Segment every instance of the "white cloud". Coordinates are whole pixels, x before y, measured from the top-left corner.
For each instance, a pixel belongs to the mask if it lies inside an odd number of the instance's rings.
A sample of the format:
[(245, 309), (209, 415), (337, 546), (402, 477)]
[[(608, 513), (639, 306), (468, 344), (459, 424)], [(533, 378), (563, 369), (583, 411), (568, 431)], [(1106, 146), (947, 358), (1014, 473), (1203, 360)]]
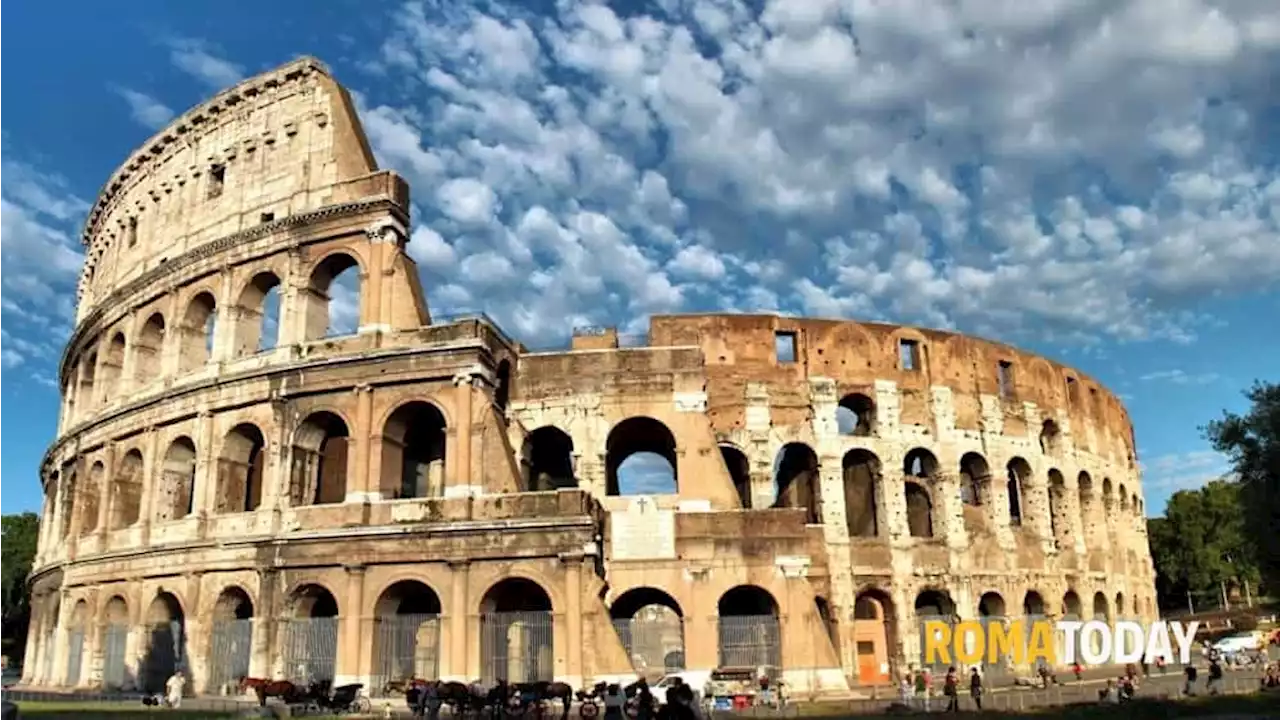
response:
[(242, 67), (218, 56), (218, 50), (202, 40), (191, 38), (175, 38), (168, 41), (171, 62), (180, 70), (200, 81), (212, 90), (219, 91), (234, 85), (244, 78), (244, 71)]
[(157, 130), (165, 126), (176, 115), (173, 110), (153, 97), (144, 93), (124, 87), (114, 87), (113, 90), (124, 99), (129, 106), (131, 117), (142, 126), (152, 130)]
[[(1178, 453), (1166, 454), (1140, 463), (1143, 474), (1144, 493), (1147, 497), (1166, 496), (1181, 490), (1191, 490), (1201, 487), (1210, 481), (1227, 476), (1231, 470), (1228, 458), (1212, 450), (1199, 449)], [(1163, 509), (1148, 505), (1148, 515), (1156, 515)]]
[(1166, 382), (1179, 385), (1206, 385), (1217, 381), (1221, 377), (1216, 373), (1189, 374), (1179, 368), (1165, 371), (1156, 371), (1139, 376), (1139, 380), (1146, 382)]
[(1280, 180), (1265, 161), (1268, 61), (1277, 46), (1280, 10), (1265, 0), (1247, 0), (1214, 10), (1195, 0), (1020, 4), (818, 3), (769, 2), (758, 16), (741, 3), (691, 0), (620, 17), (608, 5), (561, 3), (551, 19), (516, 12), (408, 5), (378, 55), (385, 77), (404, 77), (403, 96), (422, 98), (409, 107), (360, 100), (377, 155), (409, 176), (420, 197), (435, 193), (433, 228), (464, 258), (495, 252), (531, 282), (484, 294), (486, 310), (531, 332), (555, 332), (549, 318), (585, 314), (597, 322), (633, 322), (637, 313), (694, 303), (744, 309), (780, 308), (921, 322), (996, 335), (1087, 342), (1100, 337), (1189, 341), (1205, 318), (1189, 310), (1207, 293), (1247, 292), (1280, 277)]

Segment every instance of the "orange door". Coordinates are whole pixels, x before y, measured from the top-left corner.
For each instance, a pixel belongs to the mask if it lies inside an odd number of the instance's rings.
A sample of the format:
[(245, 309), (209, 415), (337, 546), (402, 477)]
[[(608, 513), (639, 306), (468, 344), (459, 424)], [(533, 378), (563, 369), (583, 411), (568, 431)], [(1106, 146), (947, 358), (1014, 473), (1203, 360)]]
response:
[(873, 642), (859, 641), (857, 645), (857, 656), (859, 681), (864, 684), (878, 684), (887, 682), (887, 676), (881, 672), (881, 665), (875, 652), (875, 646)]

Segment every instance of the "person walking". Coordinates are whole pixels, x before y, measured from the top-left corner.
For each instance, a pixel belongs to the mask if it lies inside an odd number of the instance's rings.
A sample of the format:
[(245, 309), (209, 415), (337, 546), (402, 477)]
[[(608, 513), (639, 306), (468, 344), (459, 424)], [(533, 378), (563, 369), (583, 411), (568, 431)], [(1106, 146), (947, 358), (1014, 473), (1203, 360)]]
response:
[(953, 666), (948, 669), (944, 679), (944, 694), (947, 698), (946, 712), (959, 712), (958, 691), (958, 676), (956, 668)]
[(168, 706), (175, 709), (180, 707), (185, 688), (185, 677), (180, 669), (174, 672), (166, 682), (165, 686), (166, 700)]
[(982, 707), (983, 683), (982, 677), (977, 667), (971, 668), (970, 681), (970, 692), (976, 709), (981, 711)]
[(914, 682), (917, 705), (925, 712), (929, 712), (929, 697), (928, 699), (929, 688), (928, 669), (922, 669), (915, 674)]

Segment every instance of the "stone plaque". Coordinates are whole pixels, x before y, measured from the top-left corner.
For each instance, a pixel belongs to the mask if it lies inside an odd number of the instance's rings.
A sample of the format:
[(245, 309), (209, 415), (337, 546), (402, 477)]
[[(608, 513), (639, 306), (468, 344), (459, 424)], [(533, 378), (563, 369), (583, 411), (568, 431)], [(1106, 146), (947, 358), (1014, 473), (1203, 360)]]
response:
[(640, 496), (631, 500), (627, 509), (610, 512), (611, 530), (610, 542), (611, 558), (615, 560), (637, 560), (674, 559), (676, 555), (675, 530), (675, 511), (659, 509), (655, 498)]

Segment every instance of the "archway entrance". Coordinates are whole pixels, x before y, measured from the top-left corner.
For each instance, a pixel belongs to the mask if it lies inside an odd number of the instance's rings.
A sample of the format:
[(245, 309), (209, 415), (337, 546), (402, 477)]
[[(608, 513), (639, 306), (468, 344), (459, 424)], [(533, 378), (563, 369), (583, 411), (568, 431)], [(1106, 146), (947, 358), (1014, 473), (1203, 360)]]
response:
[(892, 601), (888, 594), (878, 590), (873, 589), (864, 591), (856, 596), (853, 613), (857, 672), (859, 684), (887, 684), (891, 677), (891, 655), (895, 633)]
[(84, 653), (86, 641), (86, 630), (88, 623), (88, 606), (86, 601), (80, 600), (74, 605), (68, 629), (68, 647), (65, 685), (72, 687), (78, 686), (82, 678)]
[(214, 606), (207, 687), (208, 692), (218, 693), (224, 691), (233, 694), (239, 678), (248, 676), (252, 646), (254, 607), (247, 593), (241, 588), (232, 586), (223, 590)]
[[(953, 600), (947, 592), (928, 588), (917, 595), (914, 604), (916, 622), (920, 630), (920, 646), (922, 650), (925, 646), (926, 638), (924, 634), (925, 625), (929, 622), (942, 622), (954, 628), (958, 621)], [(929, 667), (936, 673), (946, 673), (947, 665), (943, 663), (935, 663)]]
[(552, 604), (549, 595), (537, 582), (523, 578), (508, 578), (493, 585), (485, 594), (480, 604), (481, 660), (482, 681), (489, 685), (500, 679), (516, 682), (550, 681), (554, 679), (553, 628)]
[(335, 598), (327, 589), (318, 585), (302, 585), (292, 595), (289, 606), (290, 617), (284, 625), (283, 677), (291, 682), (304, 684), (320, 681), (331, 681), (335, 678), (339, 622), (339, 609)]
[(781, 637), (777, 603), (770, 593), (756, 586), (743, 585), (729, 590), (720, 599), (718, 605), (719, 630), (718, 634), (719, 664), (721, 668), (777, 668), (781, 666)]
[(385, 692), (389, 683), (417, 678), (422, 679), (437, 679), (439, 666), (441, 602), (436, 592), (420, 581), (404, 580), (393, 584), (380, 595), (375, 607), (376, 623), (374, 641), (374, 672), (370, 693)]
[(671, 672), (685, 669), (685, 655), (682, 608), (669, 594), (655, 588), (643, 587), (629, 590), (620, 595), (610, 606), (611, 621), (625, 649), (635, 672), (652, 680)]
[(125, 684), (126, 672), (127, 643), (129, 631), (129, 621), (128, 608), (123, 598), (116, 596), (110, 599), (104, 609), (105, 623), (103, 630), (103, 684), (106, 689), (121, 689)]
[(155, 598), (148, 609), (145, 621), (146, 635), (144, 642), (146, 647), (140, 669), (140, 678), (143, 691), (150, 693), (162, 692), (166, 681), (185, 663), (185, 618), (183, 609), (175, 596), (166, 592), (161, 592)]

